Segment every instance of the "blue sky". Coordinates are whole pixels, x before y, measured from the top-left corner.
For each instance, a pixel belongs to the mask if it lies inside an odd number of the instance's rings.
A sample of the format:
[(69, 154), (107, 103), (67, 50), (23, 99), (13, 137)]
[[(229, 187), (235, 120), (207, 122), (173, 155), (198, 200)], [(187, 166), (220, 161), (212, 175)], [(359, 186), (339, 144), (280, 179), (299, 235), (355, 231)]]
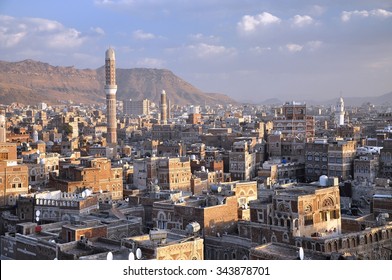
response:
[(105, 49), (112, 45), (116, 51), (117, 67), (124, 68), (148, 67), (153, 68), (166, 68), (205, 92), (215, 92), (224, 93), (240, 101), (246, 100), (257, 102), (276, 97), (282, 100), (327, 99), (341, 96), (365, 96), (380, 95), (392, 91), (392, 0), (319, 0), (313, 1), (293, 0), (197, 0), (69, 0), (65, 1), (45, 0), (1, 0), (0, 5), (0, 60), (11, 61), (34, 59), (56, 65), (84, 68), (97, 68), (103, 65)]

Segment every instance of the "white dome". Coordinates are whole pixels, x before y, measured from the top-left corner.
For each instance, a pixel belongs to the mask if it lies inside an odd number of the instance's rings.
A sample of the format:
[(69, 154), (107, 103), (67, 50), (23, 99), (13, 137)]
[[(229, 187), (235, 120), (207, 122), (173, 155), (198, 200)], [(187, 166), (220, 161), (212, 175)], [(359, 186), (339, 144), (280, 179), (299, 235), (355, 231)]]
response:
[(106, 51), (105, 56), (106, 59), (115, 60), (115, 53), (113, 48), (110, 48)]

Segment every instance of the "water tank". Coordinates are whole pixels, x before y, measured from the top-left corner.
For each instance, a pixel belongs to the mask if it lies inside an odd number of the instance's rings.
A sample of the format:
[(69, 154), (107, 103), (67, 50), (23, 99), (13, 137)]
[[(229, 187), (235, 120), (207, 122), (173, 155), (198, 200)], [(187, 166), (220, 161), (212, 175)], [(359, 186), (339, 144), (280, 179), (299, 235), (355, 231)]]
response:
[(197, 222), (192, 222), (187, 225), (185, 231), (186, 229), (187, 234), (192, 235), (196, 233), (200, 230), (200, 224)]
[(328, 186), (328, 176), (324, 175), (321, 175), (319, 178), (319, 185), (324, 187)]
[(196, 155), (191, 155), (190, 158), (190, 160), (193, 160), (191, 161), (196, 160)]
[(151, 241), (160, 243), (164, 243), (166, 241), (167, 237), (167, 231), (163, 230), (155, 229), (151, 230), (150, 231), (149, 236)]
[(211, 191), (213, 192), (220, 193), (222, 189), (221, 186), (215, 185), (211, 185)]

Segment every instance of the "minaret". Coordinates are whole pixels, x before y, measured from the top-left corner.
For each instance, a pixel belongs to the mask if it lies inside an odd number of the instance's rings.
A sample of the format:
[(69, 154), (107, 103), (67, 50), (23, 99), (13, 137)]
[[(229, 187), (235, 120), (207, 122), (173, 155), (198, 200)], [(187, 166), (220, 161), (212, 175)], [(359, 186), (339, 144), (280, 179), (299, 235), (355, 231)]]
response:
[(337, 103), (337, 105), (335, 113), (335, 122), (337, 126), (341, 126), (344, 125), (344, 118), (345, 114), (344, 107), (344, 102), (342, 97), (340, 97)]
[(161, 124), (167, 124), (167, 99), (165, 90), (162, 90), (161, 97)]
[(2, 115), (0, 115), (0, 143), (2, 142), (6, 142), (6, 124), (5, 117)]
[(113, 49), (109, 48), (106, 52), (105, 57), (105, 78), (106, 76), (105, 88), (107, 107), (107, 144), (111, 146), (117, 145), (117, 135), (116, 131), (117, 127), (116, 114), (116, 97), (117, 87), (116, 83), (115, 62), (115, 54)]

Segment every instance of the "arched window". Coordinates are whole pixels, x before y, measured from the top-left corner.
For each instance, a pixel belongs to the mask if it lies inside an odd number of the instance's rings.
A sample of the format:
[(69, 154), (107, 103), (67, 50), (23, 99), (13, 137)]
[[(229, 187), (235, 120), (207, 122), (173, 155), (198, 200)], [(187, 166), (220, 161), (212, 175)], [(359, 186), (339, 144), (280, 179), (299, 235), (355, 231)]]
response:
[(335, 205), (334, 200), (332, 197), (329, 197), (325, 198), (322, 202), (322, 207), (330, 207)]

